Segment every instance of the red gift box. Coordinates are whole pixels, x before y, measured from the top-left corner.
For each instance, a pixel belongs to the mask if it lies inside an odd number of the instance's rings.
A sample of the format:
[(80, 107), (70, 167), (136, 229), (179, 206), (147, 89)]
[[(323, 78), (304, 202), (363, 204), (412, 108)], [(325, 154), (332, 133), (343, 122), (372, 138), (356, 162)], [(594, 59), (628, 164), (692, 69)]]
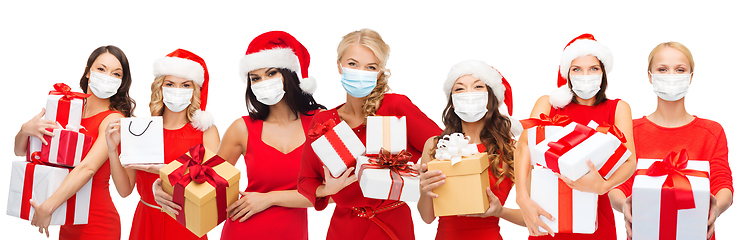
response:
[(41, 144), (40, 141), (29, 141), (27, 156), (27, 161), (38, 161), (51, 164), (69, 167), (74, 167), (82, 161), (93, 145), (93, 138), (82, 133), (70, 130), (62, 129), (47, 129), (48, 131), (53, 132), (54, 136), (44, 136), (44, 139), (50, 144), (46, 145)]

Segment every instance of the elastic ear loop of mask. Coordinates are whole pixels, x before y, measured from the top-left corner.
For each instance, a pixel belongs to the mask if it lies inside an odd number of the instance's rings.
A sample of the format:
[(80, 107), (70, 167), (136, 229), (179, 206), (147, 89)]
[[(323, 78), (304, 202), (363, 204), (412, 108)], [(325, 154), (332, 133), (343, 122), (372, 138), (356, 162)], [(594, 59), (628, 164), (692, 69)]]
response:
[(131, 129), (132, 123), (134, 122), (130, 122), (129, 127), (129, 129), (128, 129), (131, 134), (135, 136), (140, 136), (144, 134), (146, 132), (153, 121), (151, 120), (148, 124), (147, 126), (142, 133), (138, 134), (133, 133)]

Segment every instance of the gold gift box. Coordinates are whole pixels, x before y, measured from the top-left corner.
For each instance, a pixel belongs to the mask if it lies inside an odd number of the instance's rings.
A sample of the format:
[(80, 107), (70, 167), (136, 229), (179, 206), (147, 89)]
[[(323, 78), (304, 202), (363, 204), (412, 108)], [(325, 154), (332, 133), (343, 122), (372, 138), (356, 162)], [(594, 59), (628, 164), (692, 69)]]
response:
[[(191, 181), (185, 188), (185, 203), (183, 207), (186, 220), (186, 228), (198, 236), (201, 237), (220, 223), (218, 220), (218, 211), (226, 212), (226, 209), (217, 209), (216, 191), (215, 187), (206, 182), (202, 184)], [(227, 196), (227, 207), (235, 202), (239, 196), (239, 187), (240, 171), (226, 161), (212, 168), (216, 173), (228, 181), (229, 185), (226, 190)], [(177, 161), (173, 161), (159, 171), (162, 182), (163, 191), (173, 196), (173, 187), (167, 176), (183, 164)], [(217, 155), (206, 148), (204, 158), (206, 161)], [(165, 212), (176, 220), (176, 216), (168, 211)]]
[(432, 191), (437, 194), (439, 198), (433, 198), (433, 203), (435, 216), (443, 216), (473, 214), (478, 214), (483, 213), (489, 208), (489, 202), (486, 189), (489, 185), (489, 178), (488, 174), (489, 160), (486, 153), (481, 153), (467, 157), (463, 157), (461, 161), (452, 166), (450, 160), (442, 160), (436, 159), (428, 163), (428, 171), (435, 170), (441, 170), (446, 177), (444, 184)]

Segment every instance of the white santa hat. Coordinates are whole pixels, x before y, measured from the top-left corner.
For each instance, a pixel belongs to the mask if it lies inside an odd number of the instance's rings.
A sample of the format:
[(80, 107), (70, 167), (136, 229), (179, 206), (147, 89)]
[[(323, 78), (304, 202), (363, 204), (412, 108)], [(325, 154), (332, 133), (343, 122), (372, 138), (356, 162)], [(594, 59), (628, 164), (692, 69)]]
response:
[(563, 51), (559, 68), (558, 83), (558, 88), (550, 94), (550, 103), (555, 108), (562, 108), (571, 102), (574, 95), (568, 85), (568, 76), (571, 63), (574, 59), (584, 56), (590, 55), (594, 56), (604, 64), (604, 73), (607, 74), (613, 69), (613, 56), (611, 52), (607, 47), (596, 41), (593, 35), (588, 33), (586, 33), (577, 37), (568, 43)]
[(308, 69), (310, 62), (310, 56), (306, 48), (297, 40), (291, 35), (282, 31), (270, 31), (262, 34), (253, 39), (248, 48), (245, 55), (240, 61), (240, 75), (243, 80), (248, 81), (248, 72), (258, 69), (271, 67), (288, 69), (296, 73), (301, 75), (300, 88), (307, 93), (312, 93), (317, 89), (316, 80), (312, 77), (308, 77)]
[(214, 125), (214, 119), (211, 113), (205, 111), (208, 96), (209, 74), (205, 63), (203, 59), (197, 55), (189, 51), (182, 49), (178, 49), (164, 57), (155, 61), (153, 67), (153, 72), (156, 77), (170, 75), (191, 80), (201, 88), (200, 93), (200, 109), (195, 111), (191, 119), (191, 123), (193, 127), (201, 131), (205, 131)]
[(501, 108), (504, 102), (507, 109), (508, 116), (511, 120), (511, 131), (514, 136), (518, 136), (522, 130), (520, 122), (511, 118), (513, 111), (513, 100), (511, 87), (507, 80), (503, 77), (498, 70), (483, 61), (477, 60), (466, 60), (454, 65), (451, 69), (444, 83), (443, 89), (446, 97), (450, 99), (453, 87), (456, 80), (465, 75), (469, 75), (484, 82), (488, 86), (492, 89), (495, 96), (498, 100), (497, 108)]

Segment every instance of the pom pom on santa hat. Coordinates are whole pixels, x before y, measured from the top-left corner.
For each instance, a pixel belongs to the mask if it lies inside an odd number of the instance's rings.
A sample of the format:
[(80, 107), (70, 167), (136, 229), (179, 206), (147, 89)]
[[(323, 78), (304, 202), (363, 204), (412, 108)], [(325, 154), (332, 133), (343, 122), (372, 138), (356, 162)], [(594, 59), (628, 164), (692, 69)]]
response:
[(210, 113), (205, 111), (207, 103), (208, 97), (209, 73), (205, 63), (203, 59), (197, 55), (189, 51), (182, 49), (178, 49), (162, 58), (158, 59), (153, 63), (153, 74), (157, 77), (169, 75), (186, 79), (191, 80), (201, 88), (200, 101), (200, 109), (196, 110), (191, 117), (191, 123), (193, 127), (201, 131), (205, 131), (214, 125), (214, 117)]
[(443, 89), (447, 98), (451, 98), (452, 89), (456, 80), (465, 75), (469, 75), (484, 82), (488, 86), (491, 88), (498, 101), (498, 106), (501, 110), (504, 106), (508, 114), (504, 115), (511, 119), (511, 131), (514, 136), (518, 136), (522, 131), (522, 127), (519, 121), (512, 119), (513, 106), (512, 91), (511, 87), (506, 79), (502, 76), (498, 70), (484, 62), (479, 60), (466, 60), (454, 65), (451, 69), (444, 83)]
[(248, 72), (258, 69), (271, 67), (288, 69), (296, 73), (301, 76), (300, 87), (304, 92), (312, 94), (316, 89), (317, 85), (315, 78), (308, 76), (308, 69), (310, 62), (310, 56), (306, 48), (297, 40), (291, 35), (282, 31), (270, 31), (262, 34), (253, 39), (248, 48), (245, 55), (240, 61), (240, 75), (243, 80), (248, 81)]
[(550, 104), (555, 108), (562, 108), (571, 102), (573, 97), (573, 94), (568, 84), (568, 78), (571, 62), (575, 59), (580, 57), (589, 55), (594, 56), (603, 63), (605, 75), (613, 69), (613, 56), (611, 52), (607, 47), (596, 41), (592, 34), (587, 33), (581, 35), (570, 41), (564, 49), (561, 58), (558, 76), (558, 88), (553, 91), (550, 95)]

